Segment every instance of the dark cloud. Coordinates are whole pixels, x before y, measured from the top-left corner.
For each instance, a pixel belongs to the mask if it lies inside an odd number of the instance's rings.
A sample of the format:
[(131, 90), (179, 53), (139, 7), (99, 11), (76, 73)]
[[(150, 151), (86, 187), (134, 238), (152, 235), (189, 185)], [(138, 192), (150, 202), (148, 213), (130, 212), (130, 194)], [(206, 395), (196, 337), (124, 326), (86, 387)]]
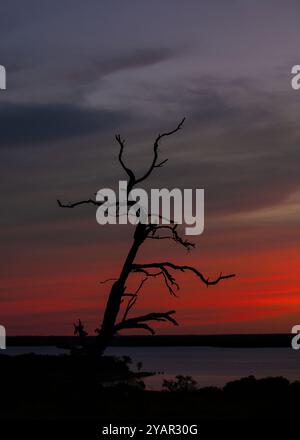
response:
[(23, 145), (30, 146), (39, 143), (39, 144), (62, 140), (68, 138), (81, 136), (114, 129), (129, 121), (129, 115), (122, 112), (86, 108), (74, 105), (58, 104), (22, 104), (0, 103), (0, 118), (1, 122), (0, 129), (1, 148)]

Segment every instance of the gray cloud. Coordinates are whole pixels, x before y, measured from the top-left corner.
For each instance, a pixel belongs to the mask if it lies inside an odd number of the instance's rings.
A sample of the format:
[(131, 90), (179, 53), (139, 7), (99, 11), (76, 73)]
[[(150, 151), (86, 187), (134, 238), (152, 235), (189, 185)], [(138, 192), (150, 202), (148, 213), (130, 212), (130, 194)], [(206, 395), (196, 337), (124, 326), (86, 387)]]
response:
[(142, 68), (171, 59), (177, 54), (177, 51), (166, 48), (155, 48), (137, 49), (139, 48), (117, 55), (119, 56), (100, 57), (95, 54), (91, 59), (86, 59), (84, 63), (74, 69), (69, 71), (66, 76), (66, 80), (83, 81), (91, 81), (98, 80), (104, 76), (126, 70)]

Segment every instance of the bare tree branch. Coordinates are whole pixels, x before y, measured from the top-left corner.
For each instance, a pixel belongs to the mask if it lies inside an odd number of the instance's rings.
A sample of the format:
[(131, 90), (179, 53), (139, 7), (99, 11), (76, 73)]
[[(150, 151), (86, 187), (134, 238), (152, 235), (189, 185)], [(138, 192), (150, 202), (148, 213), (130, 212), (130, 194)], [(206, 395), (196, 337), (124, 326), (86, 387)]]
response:
[(204, 275), (195, 268), (191, 266), (183, 265), (177, 265), (173, 263), (169, 262), (162, 262), (158, 263), (154, 263), (136, 264), (132, 264), (132, 272), (143, 272), (148, 269), (159, 269), (162, 271), (167, 271), (166, 267), (174, 270), (178, 270), (182, 272), (189, 271), (193, 272), (198, 278), (200, 278), (203, 283), (207, 285), (214, 285), (221, 281), (221, 280), (231, 278), (235, 276), (235, 274), (223, 275), (220, 273), (219, 277), (213, 280), (209, 280), (209, 278), (205, 278)]
[(121, 139), (121, 137), (119, 134), (115, 136), (116, 141), (119, 143), (120, 147), (119, 154), (118, 158), (120, 163), (122, 167), (125, 171), (129, 177), (128, 188), (128, 194), (136, 182), (136, 179), (134, 174), (132, 170), (126, 166), (123, 160), (123, 155), (125, 143), (125, 141)]
[(184, 123), (185, 118), (183, 118), (176, 128), (168, 132), (163, 133), (158, 135), (154, 142), (153, 146), (153, 150), (154, 154), (152, 162), (147, 172), (141, 177), (137, 179), (131, 168), (126, 165), (123, 159), (123, 155), (125, 146), (125, 142), (119, 134), (114, 137), (118, 143), (120, 147), (119, 154), (118, 158), (121, 165), (127, 174), (129, 178), (128, 185), (128, 195), (132, 189), (136, 184), (141, 182), (147, 179), (152, 172), (154, 168), (159, 168), (163, 166), (169, 159), (165, 159), (157, 164), (159, 144), (162, 138), (170, 136), (180, 130)]
[[(73, 208), (79, 206), (79, 205), (90, 204), (100, 207), (107, 201), (97, 201), (90, 198), (90, 199), (78, 201), (78, 202), (67, 203), (63, 203), (59, 200), (57, 200), (58, 206), (62, 208)], [(107, 206), (115, 206), (116, 208), (116, 213), (115, 217), (120, 217), (119, 208), (122, 205), (118, 202), (114, 203)], [(135, 201), (128, 200), (127, 203), (127, 207), (130, 207), (136, 203)], [(128, 215), (128, 213), (124, 213), (123, 215)]]
[[(130, 299), (129, 300), (127, 305), (123, 316), (122, 321), (125, 321), (127, 317), (129, 312), (136, 302), (137, 300), (137, 296), (136, 294), (132, 294)], [(127, 296), (129, 296), (128, 294)]]
[(158, 168), (164, 166), (164, 164), (169, 160), (167, 159), (166, 159), (162, 161), (161, 162), (154, 166), (154, 168)]
[(98, 282), (101, 284), (104, 284), (108, 282), (115, 281), (118, 279), (116, 278), (109, 278), (103, 281)]
[[(190, 250), (195, 247), (195, 244), (191, 242), (186, 239), (184, 239), (178, 234), (177, 229), (178, 225), (174, 224), (173, 226), (167, 225), (151, 225), (147, 238), (160, 240), (161, 239), (169, 239), (173, 240), (184, 247), (188, 250)], [(156, 235), (157, 231), (159, 231), (160, 230), (167, 230), (171, 231), (172, 235), (162, 236)]]
[(138, 287), (135, 292), (136, 293), (125, 293), (124, 292), (123, 297), (126, 296), (130, 297), (129, 301), (128, 301), (122, 321), (124, 321), (127, 317), (128, 314), (131, 309), (135, 304), (137, 300), (138, 294), (144, 284), (147, 280), (149, 278), (145, 277), (140, 283)]
[(162, 276), (166, 286), (169, 291), (169, 293), (173, 296), (177, 297), (177, 295), (174, 289), (173, 290), (173, 286), (178, 290), (179, 290), (179, 286), (171, 275), (165, 268), (162, 270), (158, 272), (150, 272), (145, 269), (140, 268), (139, 270), (132, 270), (135, 272), (139, 272), (143, 273), (148, 277), (155, 277), (155, 278), (161, 275)]
[(185, 119), (184, 117), (177, 126), (176, 128), (168, 132), (163, 133), (158, 135), (154, 142), (153, 146), (153, 150), (154, 154), (152, 162), (147, 172), (141, 177), (137, 179), (136, 178), (135, 184), (139, 183), (147, 179), (152, 172), (155, 167), (160, 167), (166, 163), (167, 159), (166, 159), (158, 164), (157, 164), (159, 144), (162, 138), (169, 136), (176, 133), (177, 132), (181, 129), (184, 123)]
[[(153, 147), (154, 155), (153, 160), (147, 172), (140, 178), (136, 179), (134, 172), (124, 163), (123, 156), (125, 144), (125, 141), (121, 139), (121, 137), (119, 134), (114, 137), (118, 143), (120, 147), (119, 154), (118, 158), (121, 165), (127, 174), (129, 178), (127, 189), (128, 195), (132, 189), (134, 185), (143, 181), (150, 175), (154, 168), (162, 167), (166, 163), (168, 159), (164, 160), (157, 164), (159, 143), (162, 138), (173, 134), (180, 130), (186, 118), (183, 118), (176, 128), (171, 131), (159, 134), (155, 140)], [(92, 204), (96, 206), (101, 206), (104, 202), (102, 201), (98, 202), (90, 198), (89, 199), (71, 203), (63, 203), (59, 200), (57, 200), (59, 207), (64, 208), (73, 208), (85, 204)]]
[(58, 206), (64, 208), (73, 208), (80, 205), (87, 204), (92, 204), (96, 206), (100, 206), (105, 202), (98, 202), (92, 199), (86, 199), (88, 200), (83, 200), (78, 202), (70, 203), (63, 203), (59, 200), (57, 200)]
[(146, 281), (147, 281), (147, 277), (143, 279), (135, 292), (135, 295), (137, 295)]
[(177, 297), (177, 295), (174, 290), (172, 286), (175, 286), (177, 290), (179, 290), (179, 286), (169, 272), (165, 269), (162, 272), (163, 278), (164, 276), (165, 283), (171, 295)]

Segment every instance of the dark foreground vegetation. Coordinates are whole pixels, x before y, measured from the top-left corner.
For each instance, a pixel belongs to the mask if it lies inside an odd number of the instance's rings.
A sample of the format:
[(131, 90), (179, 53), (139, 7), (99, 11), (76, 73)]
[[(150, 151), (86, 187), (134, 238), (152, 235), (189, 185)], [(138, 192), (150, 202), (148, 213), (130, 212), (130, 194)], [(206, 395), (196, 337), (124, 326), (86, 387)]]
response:
[(0, 407), (0, 420), (101, 420), (118, 421), (128, 420), (145, 421), (154, 420), (159, 421), (172, 420), (218, 420), (297, 419), (297, 409), (300, 398), (300, 382), (291, 383), (283, 377), (256, 379), (252, 376), (227, 383), (223, 389), (212, 387), (198, 389), (195, 381), (191, 377), (179, 376), (173, 381), (164, 381), (163, 391), (158, 392), (145, 390), (142, 378), (151, 373), (135, 372), (130, 371), (130, 358), (119, 359), (111, 357), (92, 359), (81, 356), (45, 356), (33, 355), (12, 356), (0, 355), (1, 392)]

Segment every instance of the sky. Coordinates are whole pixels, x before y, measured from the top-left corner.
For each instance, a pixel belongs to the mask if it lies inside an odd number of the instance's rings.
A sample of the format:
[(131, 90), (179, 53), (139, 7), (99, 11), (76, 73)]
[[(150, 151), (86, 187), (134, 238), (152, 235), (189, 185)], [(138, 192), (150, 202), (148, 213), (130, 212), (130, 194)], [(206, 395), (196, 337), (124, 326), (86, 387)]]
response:
[[(27, 0), (26, 6), (19, 0), (12, 0), (0, 5), (0, 62), (7, 70), (7, 89), (0, 94), (0, 179), (1, 210), (0, 225), (0, 324), (5, 325), (8, 335), (27, 335), (72, 334), (74, 320), (81, 318), (90, 335), (99, 326), (110, 286), (100, 282), (118, 275), (132, 239), (133, 229), (129, 226), (99, 226), (92, 206), (82, 206), (71, 210), (58, 208), (56, 200), (75, 201), (91, 197), (102, 187), (115, 187), (125, 176), (117, 160), (118, 150), (114, 135), (119, 132), (126, 141), (125, 160), (141, 176), (151, 158), (153, 141), (159, 132), (174, 128), (183, 117), (187, 117), (183, 129), (161, 145), (159, 157), (169, 159), (165, 166), (156, 170), (147, 183), (148, 188), (205, 188), (205, 231), (195, 238), (196, 248), (189, 253), (173, 242), (149, 240), (138, 255), (137, 262), (168, 260), (192, 265), (211, 278), (221, 273), (235, 273), (237, 277), (207, 288), (190, 274), (175, 274), (180, 286), (177, 298), (171, 297), (160, 279), (147, 282), (132, 314), (175, 309), (180, 326), (156, 325), (157, 333), (263, 333), (289, 332), (300, 320), (299, 230), (300, 218), (300, 125), (300, 92), (291, 88), (291, 67), (300, 63), (299, 44), (300, 35), (299, 24), (300, 5), (298, 1), (192, 1), (89, 1), (67, 0), (42, 2)], [(139, 285), (140, 276), (132, 275), (127, 289), (134, 289)]]

